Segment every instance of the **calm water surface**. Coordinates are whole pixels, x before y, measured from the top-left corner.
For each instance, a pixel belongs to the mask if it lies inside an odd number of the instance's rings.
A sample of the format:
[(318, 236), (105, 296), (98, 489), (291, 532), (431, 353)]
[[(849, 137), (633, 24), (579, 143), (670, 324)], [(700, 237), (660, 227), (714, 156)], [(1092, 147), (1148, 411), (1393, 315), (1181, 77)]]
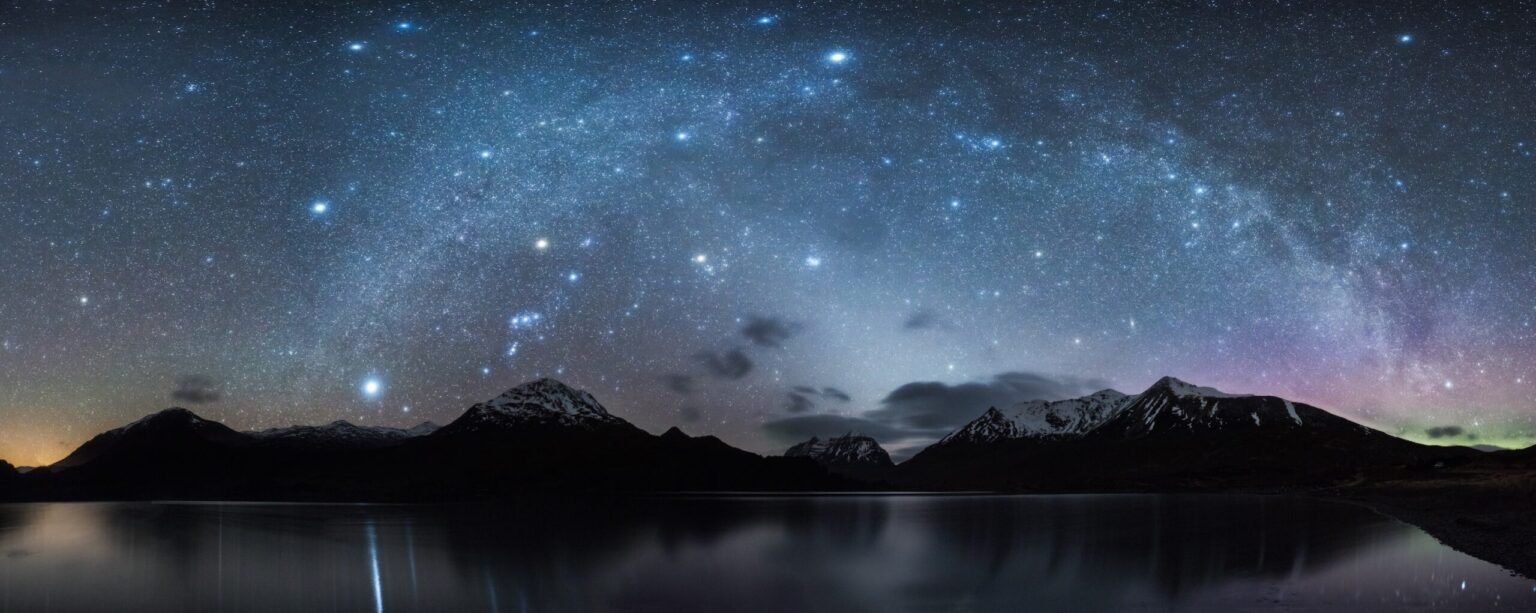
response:
[(663, 498), (543, 501), (491, 506), (407, 506), (206, 504), (29, 504), (0, 506), (0, 609), (7, 611), (968, 611), (1403, 611), (1536, 611), (1536, 583), (1440, 545), (1417, 529), (1358, 507), (1304, 499), (1218, 496), (890, 497), (802, 497)]

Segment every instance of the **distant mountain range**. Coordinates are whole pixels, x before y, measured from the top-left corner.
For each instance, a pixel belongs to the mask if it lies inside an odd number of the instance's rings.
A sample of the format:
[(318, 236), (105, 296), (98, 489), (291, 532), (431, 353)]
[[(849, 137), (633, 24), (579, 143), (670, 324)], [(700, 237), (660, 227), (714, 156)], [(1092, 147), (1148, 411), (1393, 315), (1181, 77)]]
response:
[(655, 436), (610, 413), (592, 395), (552, 379), (533, 380), (470, 408), (446, 426), (425, 423), (409, 429), (361, 426), (345, 422), (241, 432), (177, 407), (97, 435), (56, 464), (24, 472), (0, 461), (0, 499), (54, 499), (432, 500), (504, 498), (531, 492), (788, 491), (887, 489), (1046, 491), (1251, 490), (1314, 488), (1420, 473), (1489, 456), (1502, 463), (1536, 463), (1536, 451), (1486, 453), (1462, 447), (1431, 447), (1400, 439), (1307, 405), (1276, 397), (1232, 394), (1166, 377), (1134, 396), (1108, 389), (1076, 399), (1025, 402), (1004, 409), (992, 408), (898, 466), (871, 437), (854, 434), (797, 443), (781, 457), (766, 457), (737, 449), (712, 436), (692, 437), (675, 428)]
[(1109, 389), (1079, 399), (1026, 403), (1003, 413), (994, 409), (897, 467), (900, 481), (928, 487), (1057, 491), (1303, 487), (1328, 485), (1381, 472), (1429, 467), (1477, 453), (1468, 449), (1424, 446), (1383, 433), (1305, 404), (1271, 396), (1232, 394), (1166, 377), (1133, 397)]
[(520, 385), (489, 401), (475, 405), (442, 428), (429, 423), (409, 429), (364, 427), (342, 422), (243, 433), (180, 408), (166, 410), (96, 436), (56, 464), (21, 474), (7, 464), (0, 467), (0, 498), (19, 499), (424, 500), (502, 498), (539, 491), (581, 492), (847, 489), (857, 484), (826, 471), (809, 458), (766, 457), (736, 449), (711, 436), (691, 437), (674, 428), (661, 436), (652, 435), (607, 412), (592, 395), (547, 378)]

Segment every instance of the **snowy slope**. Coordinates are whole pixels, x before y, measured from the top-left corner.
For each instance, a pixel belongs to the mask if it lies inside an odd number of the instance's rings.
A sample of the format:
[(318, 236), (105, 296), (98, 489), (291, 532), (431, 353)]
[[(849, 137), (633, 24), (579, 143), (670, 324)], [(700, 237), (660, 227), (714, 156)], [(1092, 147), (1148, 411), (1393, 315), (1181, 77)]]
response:
[(427, 421), (408, 429), (377, 426), (360, 426), (339, 419), (323, 426), (300, 425), (247, 432), (261, 443), (307, 446), (331, 446), (356, 448), (377, 447), (428, 434), (438, 429), (438, 425)]
[(888, 467), (893, 465), (887, 452), (871, 437), (851, 433), (845, 435), (828, 439), (812, 438), (789, 448), (784, 455), (788, 457), (808, 457), (826, 466), (863, 465), (874, 467)]
[(1106, 389), (1084, 397), (1055, 401), (1034, 400), (1020, 403), (1005, 410), (991, 408), (980, 417), (945, 437), (937, 444), (982, 443), (1015, 439), (1065, 439), (1081, 437), (1119, 413), (1133, 398), (1112, 389)]
[(534, 426), (553, 426), (592, 430), (616, 428), (638, 430), (628, 422), (610, 414), (590, 393), (572, 388), (553, 378), (544, 378), (519, 385), (488, 401), (474, 405), (455, 421), (439, 430), (437, 435)]
[(1228, 394), (1212, 388), (1196, 386), (1171, 377), (1165, 377), (1155, 383), (1098, 430), (1094, 435), (1115, 438), (1137, 438), (1161, 432), (1219, 432), (1274, 431), (1332, 432), (1356, 434), (1369, 434), (1375, 431), (1312, 406), (1294, 402), (1278, 397)]

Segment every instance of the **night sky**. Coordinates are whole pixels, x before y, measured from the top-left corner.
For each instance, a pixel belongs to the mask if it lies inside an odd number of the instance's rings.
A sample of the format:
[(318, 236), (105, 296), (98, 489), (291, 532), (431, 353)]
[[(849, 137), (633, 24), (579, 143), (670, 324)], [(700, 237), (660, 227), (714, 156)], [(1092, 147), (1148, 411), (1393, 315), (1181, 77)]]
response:
[(672, 424), (765, 453), (813, 433), (866, 430), (902, 453), (1001, 402), (1083, 394), (1108, 385), (1133, 394), (1166, 373), (1228, 391), (1281, 394), (1420, 441), (1528, 445), (1536, 428), (1536, 11), (1515, 3), (1161, 4), (1074, 2), (1028, 7), (926, 3), (437, 5), (379, 4), (304, 8), (298, 3), (15, 2), (0, 8), (0, 456), (19, 465), (52, 462), (96, 432), (176, 404), (242, 429), (346, 419), (363, 424), (446, 423), (472, 404), (528, 379), (549, 375), (591, 391), (615, 413), (657, 433)]

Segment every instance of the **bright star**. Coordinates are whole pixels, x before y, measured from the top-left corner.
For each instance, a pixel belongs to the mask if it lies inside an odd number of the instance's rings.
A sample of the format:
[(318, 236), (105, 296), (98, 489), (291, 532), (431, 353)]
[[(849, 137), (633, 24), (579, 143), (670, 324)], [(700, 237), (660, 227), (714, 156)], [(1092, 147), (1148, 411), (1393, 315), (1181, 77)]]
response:
[(311, 212), (318, 215), (328, 212), (329, 206), (328, 202), (322, 201), (315, 201), (310, 207)]
[(398, 30), (405, 31), (410, 30), (414, 28), (414, 24), (409, 21), (402, 21), (395, 24), (395, 28)]
[(376, 397), (381, 393), (383, 386), (381, 381), (377, 378), (368, 378), (363, 383), (361, 388), (364, 395), (371, 398)]
[(675, 139), (680, 142), (684, 142), (690, 139), (691, 135), (687, 132), (683, 131), (678, 131), (674, 136)]
[(550, 246), (550, 241), (546, 238), (540, 238), (535, 241), (534, 246), (536, 250), (541, 251), (546, 251)]
[(355, 42), (347, 45), (347, 49), (351, 51), (356, 52), (362, 51), (365, 47), (364, 43), (359, 42)]
[(478, 156), (482, 159), (487, 159), (491, 158), (493, 154), (491, 150), (483, 150), (478, 153)]
[(1398, 36), (1398, 42), (1403, 44), (1407, 44), (1413, 42), (1413, 35), (1404, 33)]
[(816, 268), (820, 267), (822, 263), (822, 258), (815, 256), (808, 256), (805, 260), (805, 265), (812, 268)]
[(826, 60), (834, 64), (842, 64), (849, 60), (850, 56), (847, 52), (841, 51), (833, 51), (826, 56)]
[(759, 25), (772, 25), (776, 20), (775, 16), (768, 15), (763, 16), (759, 16), (754, 22)]

